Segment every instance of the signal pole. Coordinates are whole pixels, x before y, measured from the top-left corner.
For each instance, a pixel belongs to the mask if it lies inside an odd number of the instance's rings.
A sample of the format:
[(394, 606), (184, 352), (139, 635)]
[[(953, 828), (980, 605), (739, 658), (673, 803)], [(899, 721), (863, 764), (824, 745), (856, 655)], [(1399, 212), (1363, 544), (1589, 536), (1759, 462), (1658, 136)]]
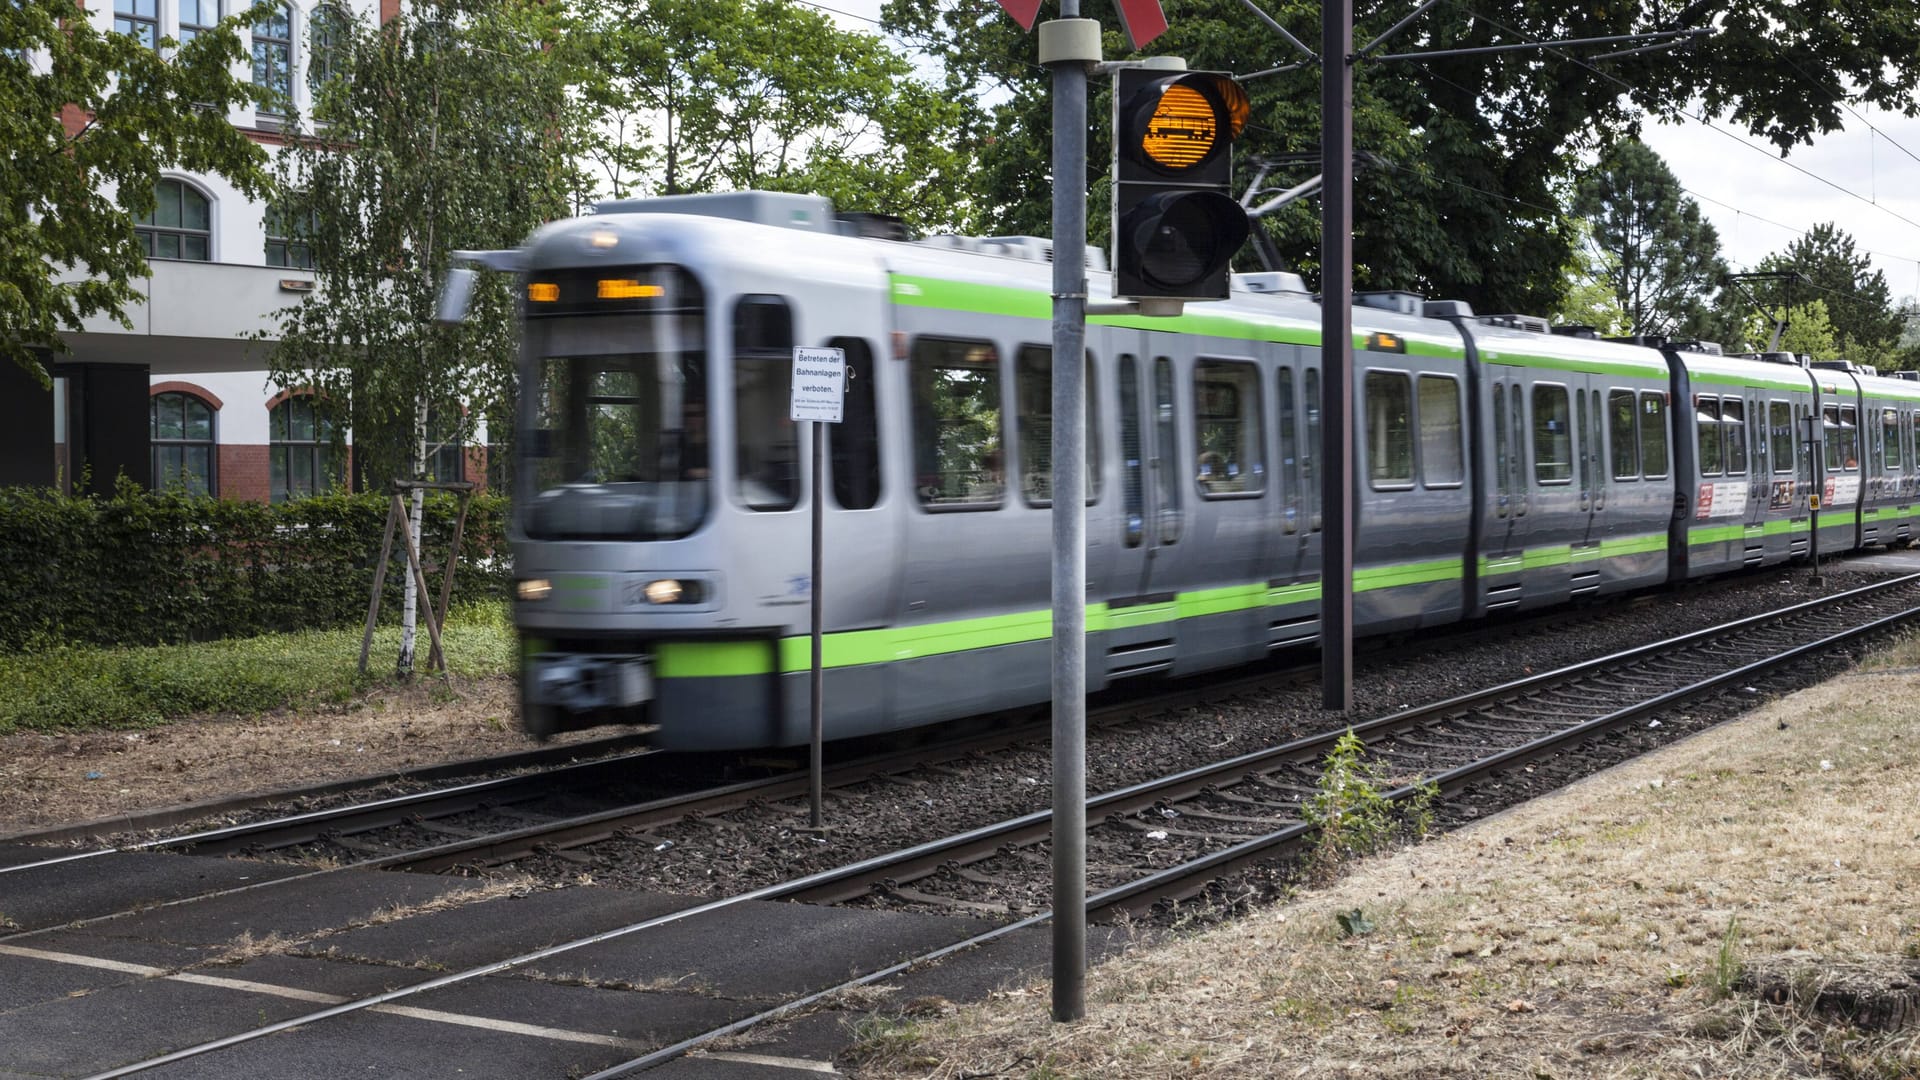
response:
[(1321, 459), (1324, 463), (1321, 490), (1323, 510), (1321, 616), (1323, 707), (1345, 714), (1352, 710), (1353, 616), (1353, 495), (1354, 489), (1352, 335), (1352, 0), (1324, 0), (1322, 11), (1322, 277), (1322, 434)]
[(1089, 68), (1101, 59), (1099, 22), (1078, 17), (1078, 0), (1061, 0), (1059, 19), (1040, 25), (1039, 60), (1051, 69), (1053, 82), (1052, 189), (1053, 252), (1052, 273), (1051, 513), (1052, 535), (1051, 607), (1053, 937), (1052, 942), (1052, 1018), (1057, 1022), (1076, 1021), (1085, 1016), (1086, 926), (1085, 604), (1086, 600), (1085, 515), (1085, 422), (1084, 347), (1087, 286), (1085, 266), (1087, 85)]

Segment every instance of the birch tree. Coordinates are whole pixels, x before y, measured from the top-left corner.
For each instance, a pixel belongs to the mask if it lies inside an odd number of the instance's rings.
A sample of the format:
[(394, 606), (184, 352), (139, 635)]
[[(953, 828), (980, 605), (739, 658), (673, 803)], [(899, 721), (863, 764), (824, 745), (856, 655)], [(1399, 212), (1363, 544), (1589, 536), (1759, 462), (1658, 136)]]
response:
[[(282, 385), (306, 387), (353, 430), (355, 471), (367, 486), (382, 487), (397, 479), (423, 480), (437, 442), (466, 443), (479, 416), (510, 416), (517, 335), (508, 283), (491, 280), (477, 295), (470, 320), (458, 327), (437, 326), (430, 317), (452, 250), (515, 247), (539, 224), (565, 214), (569, 141), (567, 13), (563, 5), (532, 0), (420, 0), (382, 26), (346, 19), (310, 120), (278, 164), (284, 197), (274, 210), (311, 245), (317, 289), (307, 302), (283, 309), (269, 365)], [(403, 635), (395, 672), (404, 677), (413, 671), (418, 598), (409, 575), (403, 605)], [(406, 527), (418, 548), (424, 491), (413, 490)]]

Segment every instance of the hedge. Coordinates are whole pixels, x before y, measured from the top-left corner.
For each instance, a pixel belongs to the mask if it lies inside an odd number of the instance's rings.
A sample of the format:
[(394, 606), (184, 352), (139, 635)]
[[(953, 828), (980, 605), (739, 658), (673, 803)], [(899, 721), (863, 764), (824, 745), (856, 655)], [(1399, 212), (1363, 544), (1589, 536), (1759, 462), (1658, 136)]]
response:
[[(46, 489), (0, 489), (0, 650), (19, 652), (68, 645), (155, 645), (354, 625), (364, 621), (389, 503), (386, 495), (327, 494), (275, 505), (125, 489), (110, 497), (68, 497)], [(455, 602), (504, 599), (510, 583), (510, 557), (505, 539), (506, 499), (482, 494), (471, 499), (455, 581)], [(423, 555), (436, 598), (457, 509), (457, 497), (436, 491), (427, 498), (423, 529)], [(382, 622), (399, 620), (404, 549), (396, 542), (382, 601)]]

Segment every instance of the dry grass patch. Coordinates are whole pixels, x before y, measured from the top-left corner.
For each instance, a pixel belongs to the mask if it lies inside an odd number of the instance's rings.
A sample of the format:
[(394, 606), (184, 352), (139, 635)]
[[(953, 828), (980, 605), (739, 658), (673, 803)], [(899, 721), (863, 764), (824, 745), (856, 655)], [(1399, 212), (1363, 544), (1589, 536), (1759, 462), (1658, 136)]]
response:
[(1796, 950), (1837, 966), (1918, 951), (1920, 756), (1920, 695), (1911, 676), (1861, 674), (1797, 695), (1748, 718), (1457, 834), (1353, 866), (1350, 876), (1241, 922), (1114, 961), (1090, 973), (1088, 1019), (1072, 1026), (1049, 1023), (1047, 986), (1020, 987), (944, 1020), (870, 1020), (851, 1067), (864, 1077), (1453, 1077), (1780, 1077), (1818, 1075), (1891, 1080), (1920, 1076), (1920, 1034), (1864, 1030), (1796, 1000), (1774, 1003), (1740, 990), (1742, 973)]
[[(424, 678), (412, 686), (372, 691), (346, 704), (284, 711), (261, 716), (209, 715), (135, 732), (16, 733), (0, 736), (0, 836), (226, 797), (387, 773), (436, 763), (515, 752), (540, 746), (519, 730), (515, 683), (507, 677), (442, 682)], [(609, 730), (566, 733), (554, 741), (563, 744), (606, 737)]]

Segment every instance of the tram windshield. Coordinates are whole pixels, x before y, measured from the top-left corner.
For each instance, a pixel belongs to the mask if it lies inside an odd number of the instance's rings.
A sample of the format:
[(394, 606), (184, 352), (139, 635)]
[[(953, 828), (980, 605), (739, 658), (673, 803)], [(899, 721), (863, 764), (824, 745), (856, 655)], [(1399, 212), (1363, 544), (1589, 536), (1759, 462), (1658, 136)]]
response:
[(522, 430), (523, 523), (529, 535), (541, 539), (666, 540), (688, 535), (705, 519), (710, 501), (705, 350), (697, 292), (694, 304), (677, 304), (670, 312), (567, 315), (529, 320), (526, 328), (530, 368), (523, 381)]

